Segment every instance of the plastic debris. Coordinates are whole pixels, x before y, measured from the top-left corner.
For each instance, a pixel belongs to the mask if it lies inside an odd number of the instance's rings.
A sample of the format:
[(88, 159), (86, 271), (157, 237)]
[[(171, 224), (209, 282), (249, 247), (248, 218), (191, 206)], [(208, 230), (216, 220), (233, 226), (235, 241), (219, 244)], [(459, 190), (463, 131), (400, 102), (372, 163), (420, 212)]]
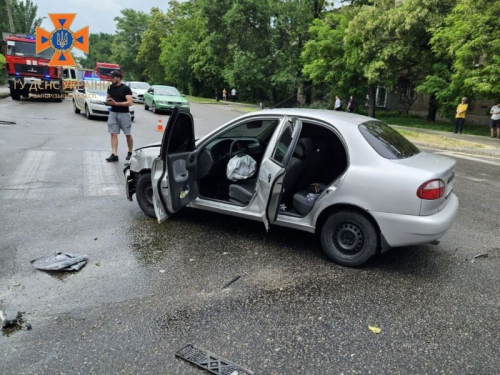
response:
[(34, 267), (40, 270), (49, 271), (79, 271), (87, 262), (89, 258), (85, 255), (79, 255), (68, 253), (55, 252), (53, 255), (41, 257), (32, 261), (31, 262)]
[(471, 263), (474, 263), (477, 258), (488, 258), (488, 253), (483, 253), (475, 255), (471, 261)]
[(375, 334), (377, 334), (381, 333), (381, 329), (379, 327), (373, 326), (368, 326), (369, 330)]
[(2, 309), (4, 310), (0, 310), (0, 320), (2, 324), (2, 328), (11, 327), (9, 326), (17, 325), (21, 315), (18, 310), (10, 309)]

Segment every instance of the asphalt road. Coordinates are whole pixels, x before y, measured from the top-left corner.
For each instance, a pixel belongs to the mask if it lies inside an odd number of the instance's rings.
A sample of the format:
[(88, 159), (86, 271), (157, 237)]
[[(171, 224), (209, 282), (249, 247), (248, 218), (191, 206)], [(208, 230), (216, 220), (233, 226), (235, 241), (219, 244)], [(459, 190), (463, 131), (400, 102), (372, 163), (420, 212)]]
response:
[[(492, 159), (458, 158), (455, 190), (460, 199), (460, 212), (456, 222), (440, 244), (394, 249), (361, 269), (344, 268), (328, 261), (315, 235), (273, 227), (268, 234), (260, 223), (187, 209), (161, 225), (143, 215), (136, 203), (129, 203), (124, 196), (122, 168), (126, 151), (123, 135), (120, 139), (120, 164), (109, 165), (101, 162), (110, 152), (106, 121), (91, 121), (73, 113), (70, 102), (59, 103), (0, 100), (0, 120), (12, 120), (16, 125), (0, 125), (0, 306), (18, 308), (33, 328), (0, 333), (0, 374), (102, 374), (106, 373), (147, 374), (201, 374), (205, 373), (173, 356), (186, 342), (202, 347), (262, 374), (399, 373), (449, 373), (494, 374), (499, 370), (500, 244), (499, 235), (500, 163)], [(89, 264), (77, 273), (56, 276), (33, 269), (29, 260), (61, 250), (90, 256)], [(197, 135), (202, 135), (240, 114), (229, 107), (192, 104)], [(157, 117), (138, 106), (133, 131), (137, 146), (161, 140), (161, 133), (155, 132)], [(378, 336), (368, 330), (369, 324), (382, 328)], [(237, 276), (242, 277), (228, 288), (222, 286)], [(479, 253), (488, 253), (489, 257), (470, 260)]]

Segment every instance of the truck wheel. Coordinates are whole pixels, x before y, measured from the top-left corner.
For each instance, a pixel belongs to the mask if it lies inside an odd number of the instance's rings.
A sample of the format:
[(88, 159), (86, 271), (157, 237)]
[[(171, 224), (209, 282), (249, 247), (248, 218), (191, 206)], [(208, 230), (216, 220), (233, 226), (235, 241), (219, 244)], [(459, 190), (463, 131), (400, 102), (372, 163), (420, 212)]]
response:
[(149, 110), (149, 105), (148, 107), (145, 100), (144, 103), (144, 108), (145, 110)]
[(87, 105), (85, 105), (85, 114), (87, 118), (87, 119), (91, 120), (93, 117), (90, 113), (90, 111)]
[(11, 87), (10, 90), (10, 95), (13, 100), (20, 100), (21, 95), (20, 94), (18, 91), (14, 90)]
[(136, 195), (137, 201), (142, 211), (149, 217), (156, 218), (153, 201), (153, 191), (150, 173), (145, 173), (140, 176), (137, 182), (136, 187)]
[(350, 210), (335, 213), (330, 216), (323, 226), (321, 232), (321, 241), (323, 249), (330, 259), (339, 264), (345, 266), (354, 267), (362, 265), (368, 261), (376, 254), (378, 246), (378, 236), (377, 231), (371, 221), (361, 213)]
[(73, 103), (74, 113), (79, 114), (80, 114), (81, 110), (80, 112), (80, 108), (79, 110), (76, 105), (75, 100), (73, 100)]

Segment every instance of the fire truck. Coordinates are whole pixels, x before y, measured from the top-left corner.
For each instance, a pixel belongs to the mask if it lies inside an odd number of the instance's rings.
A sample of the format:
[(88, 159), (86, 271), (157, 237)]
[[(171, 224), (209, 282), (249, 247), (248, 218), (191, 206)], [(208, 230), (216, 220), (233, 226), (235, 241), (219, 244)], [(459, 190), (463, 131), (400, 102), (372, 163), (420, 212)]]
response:
[(98, 78), (102, 80), (111, 80), (111, 75), (110, 77), (111, 72), (116, 70), (121, 71), (123, 76), (123, 72), (118, 64), (108, 63), (96, 62), (95, 65), (95, 73)]
[(20, 100), (21, 96), (25, 97), (40, 98), (51, 98), (61, 103), (64, 97), (62, 80), (63, 76), (61, 67), (53, 67), (48, 65), (54, 53), (52, 48), (47, 49), (37, 54), (35, 37), (31, 35), (24, 35), (7, 33), (3, 33), (3, 49), (6, 60), (6, 67), (8, 78), (10, 93), (13, 100)]

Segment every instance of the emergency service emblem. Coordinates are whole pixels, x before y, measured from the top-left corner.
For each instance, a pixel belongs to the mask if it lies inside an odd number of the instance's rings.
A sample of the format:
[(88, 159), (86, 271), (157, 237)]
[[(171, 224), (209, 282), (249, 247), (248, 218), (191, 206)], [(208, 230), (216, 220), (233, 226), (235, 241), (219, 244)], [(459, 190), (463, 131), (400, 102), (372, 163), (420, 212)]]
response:
[(88, 54), (89, 44), (89, 27), (87, 26), (75, 32), (70, 31), (70, 27), (77, 13), (64, 13), (59, 14), (48, 14), (55, 28), (52, 33), (40, 27), (36, 27), (36, 52), (37, 54), (49, 48), (53, 48), (55, 52), (48, 66), (75, 66), (76, 64), (70, 52), (72, 48), (76, 48)]

